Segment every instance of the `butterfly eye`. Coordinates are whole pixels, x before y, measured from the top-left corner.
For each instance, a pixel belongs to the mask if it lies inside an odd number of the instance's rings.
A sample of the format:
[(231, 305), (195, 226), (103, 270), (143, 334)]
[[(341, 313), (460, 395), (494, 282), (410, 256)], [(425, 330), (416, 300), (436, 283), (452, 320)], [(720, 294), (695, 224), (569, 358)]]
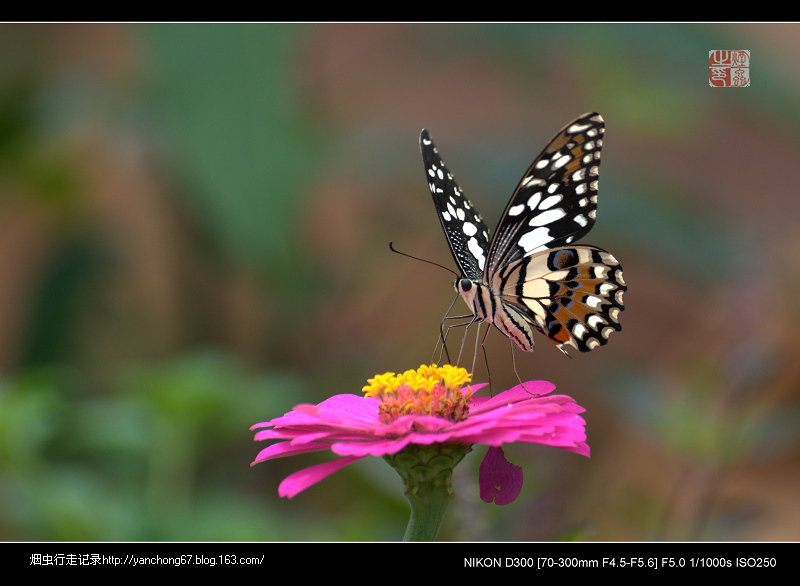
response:
[(465, 278), (460, 280), (458, 283), (460, 290), (460, 291), (465, 293), (470, 291), (473, 285), (472, 281), (471, 280)]

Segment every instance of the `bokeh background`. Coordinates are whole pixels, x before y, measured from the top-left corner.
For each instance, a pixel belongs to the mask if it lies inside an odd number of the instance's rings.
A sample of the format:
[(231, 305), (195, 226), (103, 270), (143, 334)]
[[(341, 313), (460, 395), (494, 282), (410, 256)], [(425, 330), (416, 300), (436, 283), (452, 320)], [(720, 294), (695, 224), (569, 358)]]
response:
[[(0, 26), (0, 540), (398, 540), (409, 517), (399, 477), (379, 458), (361, 460), (290, 500), (278, 498), (277, 485), (289, 473), (332, 458), (329, 452), (249, 465), (263, 445), (252, 442), (251, 425), (337, 393), (357, 393), (374, 374), (415, 368), (431, 360), (441, 318), (454, 297), (449, 272), (390, 253), (388, 244), (425, 259), (453, 265), (431, 201), (418, 149), (419, 130), (427, 126), (461, 186), (493, 227), (524, 170), (559, 128), (583, 112), (598, 110), (606, 120), (597, 225), (584, 241), (610, 250), (622, 261), (628, 286), (622, 331), (604, 348), (567, 359), (540, 335), (533, 354), (515, 353), (522, 379), (548, 379), (584, 406), (592, 459), (541, 446), (508, 445), (505, 455), (526, 472), (520, 499), (505, 507), (483, 504), (477, 494), (477, 468), (486, 448), (477, 447), (457, 469), (457, 493), (439, 537), (444, 540), (800, 540), (800, 208), (796, 174), (800, 159), (800, 26), (789, 24), (489, 24), (6, 24)], [(752, 85), (745, 89), (708, 87), (708, 50), (751, 49)], [(508, 341), (495, 331), (486, 342), (493, 383), (502, 390), (516, 384)], [(487, 380), (480, 354), (474, 377)]]

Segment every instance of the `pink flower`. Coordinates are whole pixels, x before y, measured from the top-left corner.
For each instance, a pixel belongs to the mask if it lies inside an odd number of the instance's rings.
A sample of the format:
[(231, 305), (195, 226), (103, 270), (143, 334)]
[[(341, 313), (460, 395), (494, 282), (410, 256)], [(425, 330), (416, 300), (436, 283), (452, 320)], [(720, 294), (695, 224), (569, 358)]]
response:
[(427, 366), (398, 375), (392, 373), (376, 376), (364, 390), (368, 396), (345, 394), (334, 396), (317, 405), (301, 404), (282, 417), (254, 425), (251, 429), (266, 428), (256, 433), (255, 440), (288, 440), (271, 445), (260, 452), (252, 465), (271, 459), (328, 449), (343, 458), (304, 469), (287, 477), (279, 487), (279, 494), (290, 498), (345, 466), (366, 456), (383, 456), (396, 454), (408, 446), (439, 444), (460, 445), (487, 444), (490, 448), (480, 468), (479, 480), (482, 500), (499, 504), (511, 503), (519, 493), (522, 483), (522, 471), (505, 460), (500, 446), (505, 443), (524, 442), (545, 444), (589, 456), (583, 418), (577, 414), (584, 411), (570, 396), (550, 394), (556, 386), (547, 381), (530, 381), (492, 397), (475, 397), (472, 392), (486, 385), (482, 384), (458, 388), (470, 379), (465, 370), (447, 365), (443, 367)]

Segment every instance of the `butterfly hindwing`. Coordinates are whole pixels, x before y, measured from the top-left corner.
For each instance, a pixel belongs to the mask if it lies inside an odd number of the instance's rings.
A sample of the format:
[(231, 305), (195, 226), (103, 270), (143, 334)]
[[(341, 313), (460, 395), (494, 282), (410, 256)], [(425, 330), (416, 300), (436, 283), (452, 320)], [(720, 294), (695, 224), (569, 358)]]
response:
[(448, 241), (453, 256), (463, 275), (474, 280), (480, 280), (484, 272), (489, 245), (489, 234), (488, 227), (458, 186), (442, 160), (427, 131), (423, 130), (420, 136), (420, 146), (429, 186), (439, 218)]
[(533, 253), (570, 244), (587, 234), (595, 222), (597, 205), (597, 187), (604, 123), (600, 115), (593, 112), (581, 116), (560, 130), (525, 173), (501, 217), (491, 243), (488, 264), (490, 272)]
[(610, 334), (621, 329), (619, 315), (623, 308), (623, 293), (627, 290), (619, 263), (613, 255), (599, 248), (591, 246), (575, 246), (558, 248), (526, 257), (507, 266), (493, 276), (492, 290), (497, 292), (503, 302), (521, 309), (529, 323), (547, 335), (559, 348), (568, 343), (584, 353), (607, 343)]

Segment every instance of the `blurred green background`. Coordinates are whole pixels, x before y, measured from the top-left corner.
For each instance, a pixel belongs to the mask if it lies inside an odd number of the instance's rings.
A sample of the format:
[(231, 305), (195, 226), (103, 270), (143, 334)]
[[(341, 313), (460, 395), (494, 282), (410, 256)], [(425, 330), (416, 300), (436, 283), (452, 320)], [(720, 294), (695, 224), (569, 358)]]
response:
[[(524, 170), (559, 128), (583, 112), (598, 110), (606, 120), (598, 222), (584, 242), (609, 249), (622, 261), (628, 286), (622, 330), (606, 348), (567, 359), (540, 335), (534, 354), (515, 353), (522, 379), (548, 379), (584, 406), (592, 459), (541, 446), (509, 445), (506, 456), (526, 471), (520, 499), (502, 508), (479, 500), (476, 470), (486, 448), (477, 447), (457, 470), (457, 493), (439, 537), (444, 540), (800, 540), (800, 208), (795, 171), (800, 163), (800, 26), (791, 24), (666, 25), (294, 24), (270, 25), (0, 24), (0, 540), (398, 540), (409, 517), (399, 478), (380, 458), (363, 459), (290, 500), (278, 498), (277, 485), (289, 473), (333, 457), (327, 452), (249, 465), (260, 449), (248, 427), (336, 393), (358, 393), (369, 377), (430, 362), (441, 318), (453, 297), (451, 274), (389, 252), (388, 241), (404, 252), (453, 266), (426, 184), (417, 143), (420, 129), (427, 126), (460, 185), (493, 227)], [(751, 49), (751, 88), (711, 88), (708, 83), (708, 50)], [(494, 383), (501, 390), (516, 384), (508, 341), (495, 330), (486, 345)], [(479, 356), (475, 379), (486, 380), (486, 368)]]

